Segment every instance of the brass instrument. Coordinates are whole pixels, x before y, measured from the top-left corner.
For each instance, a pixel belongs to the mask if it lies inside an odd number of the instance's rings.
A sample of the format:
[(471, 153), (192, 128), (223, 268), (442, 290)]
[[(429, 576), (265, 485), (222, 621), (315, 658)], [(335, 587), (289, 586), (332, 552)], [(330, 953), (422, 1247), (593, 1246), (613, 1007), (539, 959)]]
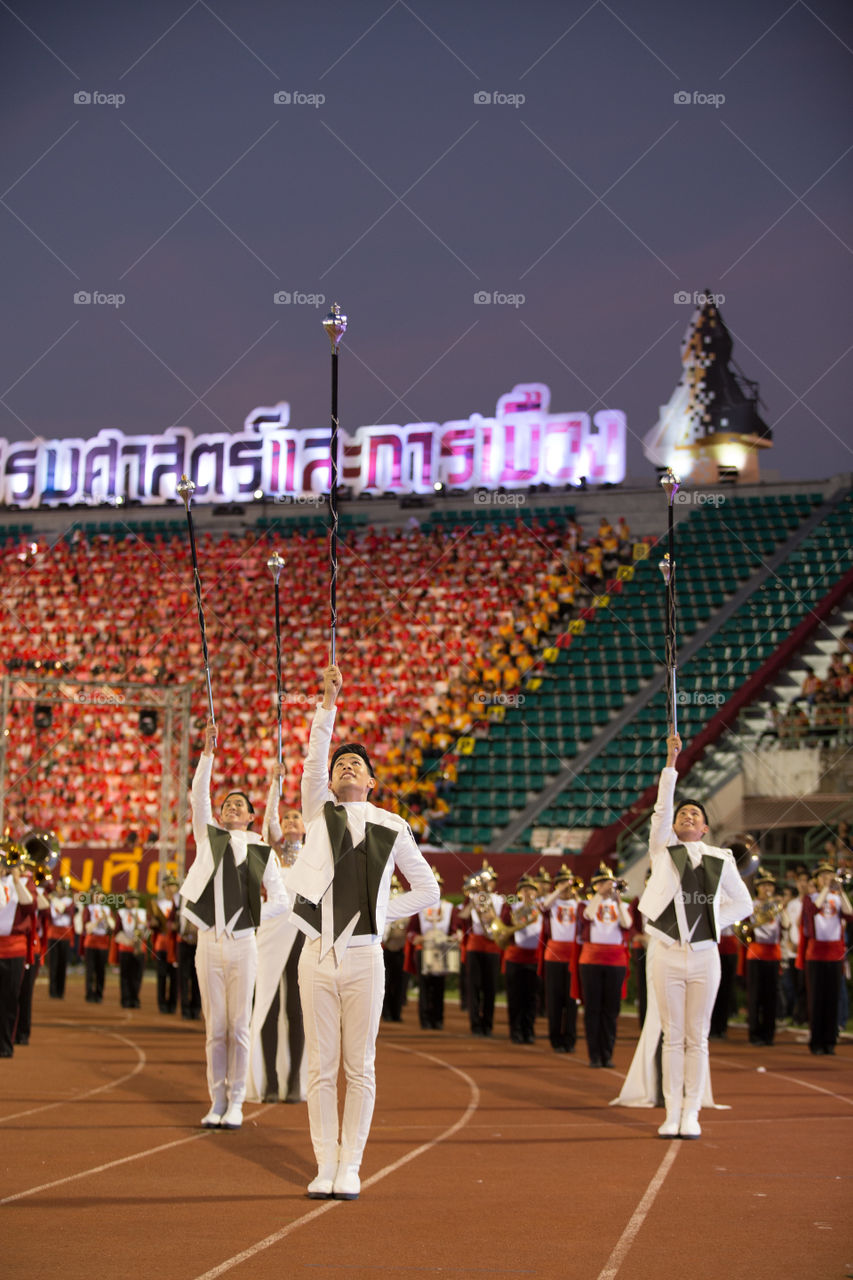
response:
[(752, 920), (756, 926), (765, 926), (774, 923), (780, 915), (782, 910), (782, 903), (781, 899), (775, 897), (768, 899), (757, 900), (753, 913)]
[(30, 872), (36, 887), (40, 887), (51, 878), (59, 865), (61, 853), (58, 839), (53, 832), (31, 830), (23, 836), (20, 847), (22, 851), (21, 862)]
[(20, 867), (23, 857), (23, 850), (20, 844), (14, 841), (8, 832), (0, 840), (0, 859), (7, 874), (16, 867)]
[(753, 943), (755, 939), (753, 920), (751, 917), (737, 922), (733, 925), (733, 932), (739, 941), (743, 946), (747, 947)]
[(512, 920), (510, 924), (505, 923), (495, 915), (488, 925), (484, 924), (484, 929), (488, 936), (502, 949), (509, 945), (516, 931), (520, 930), (531, 924), (540, 916), (540, 912), (535, 903), (526, 904), (520, 903), (511, 909)]

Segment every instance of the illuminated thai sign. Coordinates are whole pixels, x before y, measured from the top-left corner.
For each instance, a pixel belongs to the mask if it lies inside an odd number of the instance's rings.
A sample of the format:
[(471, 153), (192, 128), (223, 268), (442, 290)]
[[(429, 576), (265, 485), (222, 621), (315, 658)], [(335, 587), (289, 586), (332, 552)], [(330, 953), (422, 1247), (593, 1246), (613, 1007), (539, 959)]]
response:
[[(0, 439), (0, 473), (3, 503), (27, 507), (63, 503), (110, 502), (120, 498), (155, 505), (175, 496), (178, 479), (185, 472), (195, 484), (194, 503), (244, 501), (259, 492), (269, 498), (326, 492), (330, 481), (329, 431), (291, 428), (288, 403), (254, 409), (245, 420), (242, 432), (195, 435), (184, 427), (172, 428), (162, 435), (126, 436), (118, 430), (102, 430), (95, 438), (11, 443)], [(425, 494), (439, 483), (454, 489), (519, 489), (535, 484), (617, 483), (624, 480), (626, 425), (622, 411), (606, 409), (591, 415), (583, 412), (549, 413), (550, 391), (543, 383), (522, 383), (499, 400), (494, 418), (475, 414), (467, 419), (436, 423), (358, 427), (352, 435), (340, 431), (340, 483), (354, 493)]]

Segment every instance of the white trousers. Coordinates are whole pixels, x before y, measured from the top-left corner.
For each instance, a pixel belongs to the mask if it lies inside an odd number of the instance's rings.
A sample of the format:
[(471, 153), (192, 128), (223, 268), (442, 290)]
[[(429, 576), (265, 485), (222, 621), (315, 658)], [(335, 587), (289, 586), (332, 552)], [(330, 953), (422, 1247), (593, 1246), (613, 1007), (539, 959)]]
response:
[(214, 929), (199, 931), (196, 955), (196, 966), (206, 1031), (207, 1080), (211, 1102), (218, 1108), (237, 1103), (242, 1104), (245, 1100), (249, 1058), (251, 1012), (257, 965), (257, 947), (255, 933), (237, 939), (225, 934), (216, 939)]
[[(320, 939), (306, 940), (299, 960), (298, 971), (307, 1055), (307, 1101), (312, 1144), (319, 1167), (333, 1167), (340, 1163), (358, 1170), (370, 1128), (375, 1102), (375, 1045), (383, 1006), (385, 974), (381, 944), (348, 947), (339, 966), (333, 948), (320, 960)], [(345, 1097), (339, 1142), (337, 1083), (342, 1056), (345, 1080)]]
[(663, 1031), (662, 1063), (663, 1091), (668, 1115), (680, 1115), (682, 1109), (698, 1111), (701, 1106), (708, 1068), (708, 1033), (720, 977), (720, 960), (717, 946), (695, 951), (683, 943), (656, 946), (652, 979)]

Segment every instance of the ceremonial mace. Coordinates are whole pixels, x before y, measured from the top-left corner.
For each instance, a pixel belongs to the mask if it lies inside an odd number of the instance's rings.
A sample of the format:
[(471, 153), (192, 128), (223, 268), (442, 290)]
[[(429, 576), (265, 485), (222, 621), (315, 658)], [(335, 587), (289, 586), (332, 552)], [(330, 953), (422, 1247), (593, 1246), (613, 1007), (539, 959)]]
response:
[(322, 323), (331, 343), (331, 433), (330, 452), (331, 460), (330, 495), (330, 665), (334, 665), (336, 660), (336, 636), (337, 614), (336, 594), (338, 566), (337, 551), (338, 525), (337, 495), (338, 475), (338, 348), (347, 326), (347, 317), (342, 314), (339, 306), (336, 302)]
[(675, 585), (674, 523), (673, 502), (679, 487), (679, 481), (670, 468), (659, 480), (668, 500), (668, 550), (659, 566), (666, 585), (665, 663), (667, 670), (667, 718), (670, 735), (677, 733), (676, 681), (676, 608)]
[(191, 508), (191, 501), (195, 486), (185, 473), (177, 484), (177, 491), (185, 503), (194, 576), (194, 582), (206, 680), (210, 718), (211, 725), (215, 728), (215, 720), (205, 623), (202, 601), (202, 593)]
[[(281, 571), (285, 563), (283, 558), (276, 550), (270, 557), (266, 563), (272, 574), (274, 583), (275, 613), (276, 673), (277, 703), (277, 726), (278, 764), (282, 765), (282, 682), (281, 649), (280, 604), (279, 579)], [(279, 795), (281, 796), (283, 788), (283, 778), (279, 776)]]

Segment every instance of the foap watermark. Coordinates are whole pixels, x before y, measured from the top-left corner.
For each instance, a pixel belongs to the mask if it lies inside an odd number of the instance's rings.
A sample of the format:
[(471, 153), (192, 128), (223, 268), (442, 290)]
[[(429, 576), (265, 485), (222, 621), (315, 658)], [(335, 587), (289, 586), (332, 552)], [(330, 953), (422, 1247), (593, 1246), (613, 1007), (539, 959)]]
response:
[(309, 708), (313, 710), (316, 707), (318, 695), (316, 693), (312, 694), (296, 691), (282, 691), (279, 701), (282, 707), (288, 706), (292, 707)]
[(327, 506), (328, 496), (323, 493), (313, 493), (288, 494), (276, 495), (273, 500), (276, 505), (297, 506), (303, 506), (316, 509)]
[(522, 707), (526, 702), (526, 696), (521, 693), (510, 692), (506, 693), (498, 692), (480, 691), (475, 696), (475, 700), (484, 705), (488, 705), (508, 707)]
[(316, 109), (325, 104), (326, 98), (323, 93), (306, 93), (296, 90), (291, 91), (274, 91), (273, 100), (275, 105), (287, 105), (310, 106)]
[(100, 91), (77, 90), (73, 96), (74, 105), (104, 105), (119, 109), (126, 101), (126, 95), (119, 93), (104, 93)]
[(720, 692), (707, 693), (702, 691), (695, 691), (689, 692), (681, 689), (676, 696), (676, 701), (679, 706), (709, 706), (718, 707), (723, 705), (727, 700), (727, 695)]
[(519, 307), (525, 304), (526, 296), (522, 293), (506, 293), (499, 291), (480, 290), (475, 292), (473, 300), (475, 305), (490, 305)]
[(673, 300), (676, 305), (690, 305), (697, 307), (708, 305), (719, 307), (726, 303), (726, 295), (722, 293), (706, 293), (698, 291), (691, 292), (684, 290), (674, 292)]
[(476, 490), (473, 495), (473, 503), (480, 506), (493, 506), (522, 507), (526, 502), (526, 495), (518, 492), (493, 492), (482, 488)]
[(308, 293), (297, 291), (285, 291), (281, 290), (274, 293), (274, 301), (275, 305), (304, 305), (319, 308), (325, 306), (326, 298), (323, 293)]
[(126, 296), (122, 293), (109, 293), (98, 291), (77, 290), (72, 298), (75, 305), (88, 305), (121, 307), (126, 301)]
[(476, 91), (473, 96), (474, 105), (488, 105), (509, 106), (517, 109), (526, 103), (526, 96), (522, 93), (507, 93), (500, 91)]
[(713, 106), (716, 110), (725, 103), (726, 99), (725, 95), (721, 93), (704, 93), (700, 91), (676, 91), (673, 96), (674, 105), (692, 105)]
[(79, 689), (76, 695), (76, 703), (83, 705), (110, 706), (122, 706), (125, 702), (125, 698), (121, 692), (109, 687), (99, 687), (94, 689)]
[(720, 492), (712, 491), (708, 492), (700, 490), (688, 491), (679, 489), (674, 496), (673, 503), (680, 505), (689, 505), (721, 507), (726, 501), (726, 495)]

